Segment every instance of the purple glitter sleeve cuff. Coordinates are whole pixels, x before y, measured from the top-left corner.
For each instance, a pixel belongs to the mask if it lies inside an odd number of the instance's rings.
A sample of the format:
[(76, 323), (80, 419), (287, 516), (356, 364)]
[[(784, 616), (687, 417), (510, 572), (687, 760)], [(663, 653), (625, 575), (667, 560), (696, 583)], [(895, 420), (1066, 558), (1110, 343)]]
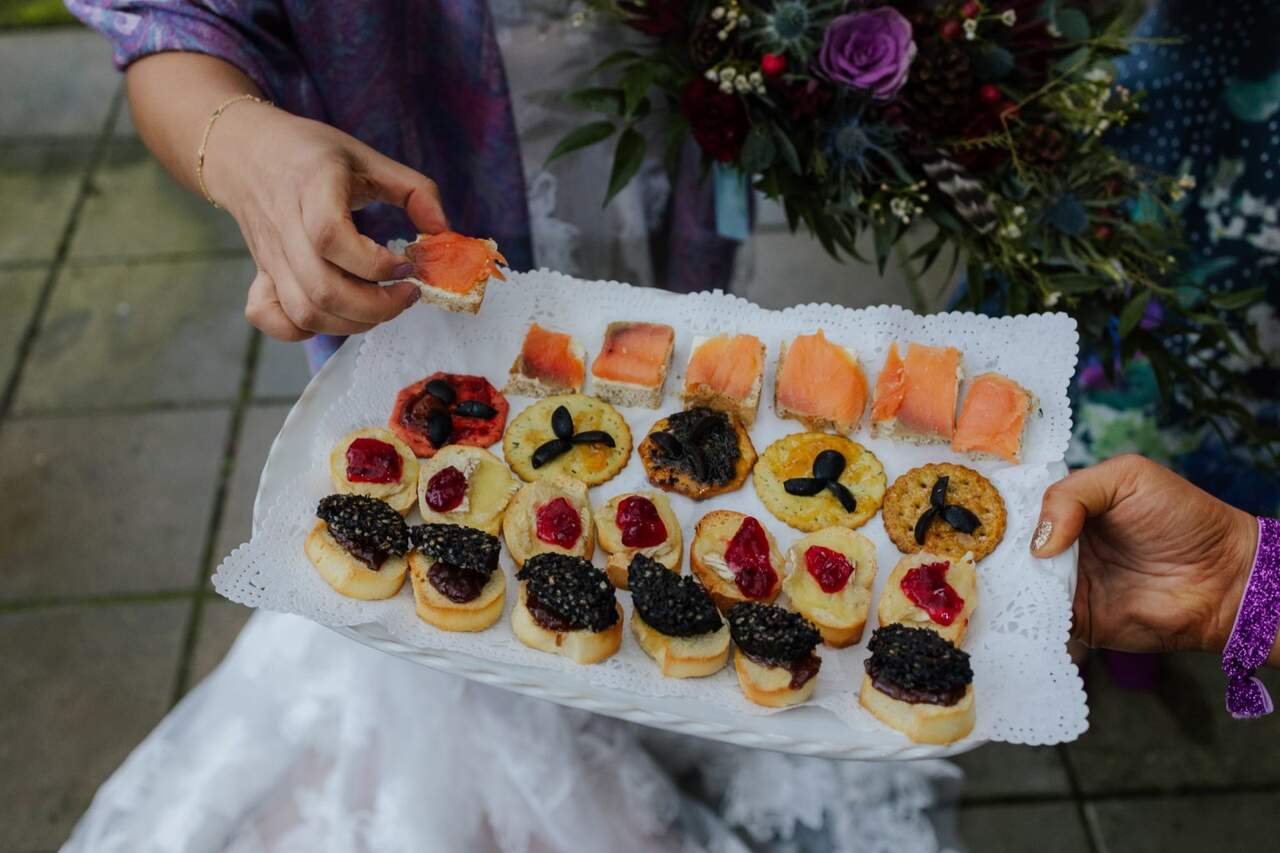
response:
[(1274, 708), (1271, 697), (1254, 672), (1267, 661), (1280, 629), (1280, 520), (1259, 517), (1259, 535), (1257, 551), (1231, 633), (1223, 653), (1222, 668), (1227, 677), (1226, 704), (1230, 713), (1237, 719), (1256, 718), (1272, 712)]

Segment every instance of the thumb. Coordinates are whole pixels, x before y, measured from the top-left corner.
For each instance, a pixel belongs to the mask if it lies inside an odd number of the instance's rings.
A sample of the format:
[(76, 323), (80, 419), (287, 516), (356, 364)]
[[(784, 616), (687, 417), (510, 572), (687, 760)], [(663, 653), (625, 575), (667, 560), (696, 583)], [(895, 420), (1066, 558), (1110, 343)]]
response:
[(364, 174), (373, 183), (376, 199), (403, 208), (419, 233), (436, 234), (449, 229), (436, 183), (420, 173), (365, 146), (360, 153)]
[(1076, 471), (1049, 487), (1043, 497), (1040, 518), (1032, 538), (1031, 547), (1032, 553), (1039, 558), (1049, 558), (1060, 554), (1072, 545), (1080, 535), (1087, 519), (1101, 515), (1117, 503), (1118, 488), (1123, 478), (1123, 460), (1113, 459), (1094, 466)]

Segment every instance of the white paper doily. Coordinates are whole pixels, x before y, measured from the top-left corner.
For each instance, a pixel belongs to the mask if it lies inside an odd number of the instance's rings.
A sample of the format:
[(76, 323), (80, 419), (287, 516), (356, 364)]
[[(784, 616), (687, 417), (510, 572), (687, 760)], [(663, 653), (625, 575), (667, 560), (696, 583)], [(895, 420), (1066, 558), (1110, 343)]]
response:
[[(1028, 546), (1043, 490), (1056, 478), (1072, 429), (1067, 387), (1075, 368), (1078, 342), (1074, 321), (1062, 314), (999, 318), (957, 313), (920, 316), (899, 307), (851, 309), (823, 304), (771, 311), (721, 292), (678, 295), (611, 282), (586, 282), (545, 271), (511, 275), (509, 283), (490, 285), (483, 310), (477, 316), (448, 314), (423, 306), (373, 330), (362, 341), (350, 388), (306, 431), (311, 465), (285, 483), (271, 484), (279, 497), (267, 508), (256, 536), (225, 559), (213, 577), (218, 592), (246, 605), (297, 614), (333, 627), (379, 623), (395, 640), (416, 648), (457, 652), (504, 664), (573, 673), (587, 684), (649, 696), (684, 696), (744, 715), (776, 714), (744, 700), (730, 668), (710, 678), (684, 681), (664, 678), (626, 631), (621, 652), (601, 665), (583, 667), (524, 647), (513, 637), (507, 617), (480, 635), (437, 631), (416, 618), (408, 585), (392, 600), (367, 603), (338, 595), (321, 580), (301, 550), (319, 499), (331, 491), (326, 460), (334, 442), (354, 428), (385, 424), (398, 389), (436, 370), (482, 374), (500, 388), (530, 320), (575, 335), (593, 356), (611, 319), (669, 322), (677, 329), (676, 349), (662, 409), (623, 409), (637, 442), (660, 416), (681, 408), (675, 395), (693, 337), (724, 331), (750, 331), (768, 347), (765, 393), (752, 438), (758, 450), (801, 426), (775, 417), (770, 404), (778, 343), (821, 327), (829, 339), (857, 349), (872, 386), (891, 341), (954, 345), (963, 350), (966, 375), (996, 369), (1035, 392), (1041, 407), (1031, 417), (1022, 466), (965, 459), (940, 446), (922, 447), (870, 438), (865, 427), (854, 438), (875, 451), (891, 480), (917, 464), (953, 460), (980, 469), (993, 480), (1007, 503), (1008, 527), (1003, 544), (979, 565), (979, 602), (963, 646), (972, 655), (978, 713), (973, 739), (1046, 744), (1072, 740), (1085, 730), (1087, 709), (1081, 681), (1065, 650), (1070, 618), (1071, 583), (1030, 558)], [(865, 642), (847, 650), (819, 649), (824, 661), (813, 701), (856, 729), (897, 744), (903, 737), (878, 723), (857, 705), (856, 689), (883, 582), (900, 555), (888, 539), (879, 515), (860, 530), (876, 543), (879, 566)], [(734, 509), (758, 516), (784, 549), (801, 535), (769, 514), (749, 484), (736, 492), (700, 503), (672, 495), (688, 543), (698, 517), (713, 509)], [(635, 454), (617, 478), (592, 490), (593, 506), (622, 491), (649, 487)], [(510, 397), (512, 418), (532, 400)], [(629, 616), (629, 593), (618, 594)]]

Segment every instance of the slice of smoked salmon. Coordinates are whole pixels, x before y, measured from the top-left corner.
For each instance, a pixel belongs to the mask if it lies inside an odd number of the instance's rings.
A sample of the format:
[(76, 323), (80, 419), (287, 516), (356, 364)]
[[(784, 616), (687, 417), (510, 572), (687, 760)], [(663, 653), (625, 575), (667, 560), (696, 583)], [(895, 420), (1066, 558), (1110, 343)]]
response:
[(832, 421), (837, 429), (843, 432), (853, 430), (861, 419), (868, 396), (868, 387), (864, 373), (855, 356), (845, 349), (827, 340), (822, 329), (813, 334), (797, 336), (786, 349), (776, 386), (776, 400), (779, 407), (802, 417), (815, 418)]
[(534, 322), (527, 333), (521, 350), (520, 373), (556, 388), (569, 388), (580, 390), (584, 381), (585, 371), (580, 347), (576, 346), (570, 335), (542, 328)]
[(955, 432), (955, 414), (958, 392), (961, 355), (957, 349), (949, 347), (932, 347), (910, 342), (905, 360), (899, 359), (896, 344), (891, 345), (884, 368), (877, 380), (875, 401), (872, 410), (873, 425), (893, 420), (906, 431), (920, 435), (950, 440)]
[(969, 384), (957, 423), (952, 448), (958, 452), (973, 452), (993, 455), (1014, 463), (1020, 462), (1023, 432), (1027, 416), (1033, 406), (1033, 396), (1024, 388), (1009, 378), (996, 373), (985, 373), (974, 378)]
[(466, 293), (491, 277), (506, 280), (495, 262), (507, 263), (492, 240), (468, 237), (454, 232), (443, 232), (435, 235), (419, 235), (419, 239), (406, 248), (406, 256), (413, 265), (413, 276), (428, 285), (455, 293)]
[(685, 382), (686, 393), (697, 390), (700, 386), (732, 399), (742, 401), (750, 397), (763, 371), (764, 349), (760, 339), (748, 334), (732, 336), (721, 335), (710, 338), (697, 345), (687, 366)]
[(674, 329), (666, 324), (617, 322), (610, 324), (606, 331), (602, 348), (592, 365), (592, 375), (599, 379), (651, 387), (661, 384), (665, 377), (674, 339)]

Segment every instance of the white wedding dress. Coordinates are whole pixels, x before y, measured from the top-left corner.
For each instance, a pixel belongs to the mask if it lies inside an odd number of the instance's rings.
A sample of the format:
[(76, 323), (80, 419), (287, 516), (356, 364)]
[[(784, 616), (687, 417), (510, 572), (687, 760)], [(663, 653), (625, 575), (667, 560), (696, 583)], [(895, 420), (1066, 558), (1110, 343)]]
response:
[[(722, 853), (753, 850), (924, 853), (945, 849), (950, 830), (945, 803), (957, 791), (960, 773), (947, 762), (880, 764), (838, 762), (741, 749), (668, 734), (539, 701), (431, 671), (364, 647), (296, 616), (256, 613), (220, 667), (182, 700), (102, 787), (63, 850), (68, 853), (478, 853), (703, 851)], [(666, 202), (667, 185), (653, 168), (602, 212), (600, 194), (611, 153), (605, 145), (541, 169), (547, 150), (580, 117), (556, 107), (550, 96), (606, 52), (597, 40), (567, 24), (504, 8), (497, 10), (526, 162), (538, 263), (572, 273), (652, 284), (647, 241), (650, 227)]]

